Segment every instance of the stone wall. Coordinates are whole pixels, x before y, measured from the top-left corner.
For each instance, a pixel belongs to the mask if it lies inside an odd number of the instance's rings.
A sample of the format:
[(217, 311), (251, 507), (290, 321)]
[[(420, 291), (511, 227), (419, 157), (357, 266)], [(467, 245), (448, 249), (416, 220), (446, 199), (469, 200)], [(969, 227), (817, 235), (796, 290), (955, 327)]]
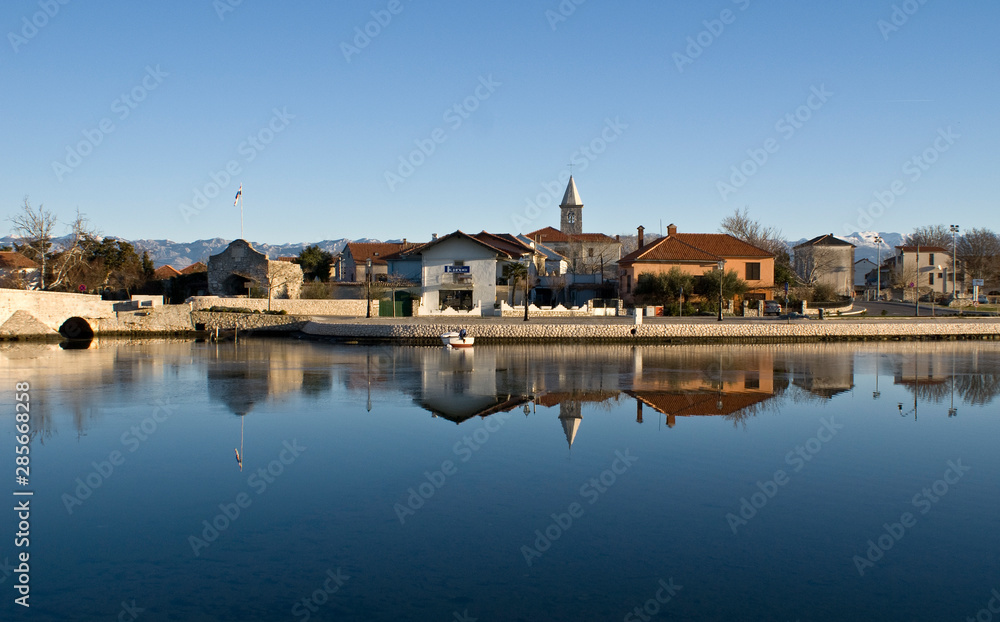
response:
[[(293, 315), (364, 317), (367, 311), (366, 301), (362, 299), (271, 299), (270, 304), (270, 309), (279, 311), (283, 310)], [(268, 309), (268, 300), (253, 298), (226, 298), (211, 296), (205, 297), (193, 297), (189, 299), (193, 310), (204, 310), (213, 306), (236, 307), (262, 311)], [(378, 308), (378, 301), (373, 301), (372, 307), (373, 313), (377, 314)]]
[(204, 326), (204, 330), (212, 331), (216, 329), (225, 330), (237, 329), (243, 331), (257, 330), (264, 331), (288, 332), (301, 330), (309, 321), (308, 317), (300, 317), (292, 315), (276, 315), (229, 313), (218, 313), (199, 311), (191, 312), (191, 320), (193, 325)]
[(303, 271), (298, 264), (285, 261), (268, 261), (268, 274), (271, 287), (271, 297), (277, 299), (299, 299), (303, 278)]
[(97, 295), (6, 289), (0, 289), (0, 326), (4, 323), (18, 310), (25, 311), (43, 324), (57, 331), (63, 322), (69, 317), (78, 316), (86, 318), (114, 317), (114, 301), (103, 301)]
[(131, 333), (171, 333), (192, 331), (194, 327), (191, 317), (191, 306), (187, 304), (177, 305), (159, 306), (137, 311), (120, 312), (107, 318), (101, 318), (90, 321), (91, 327), (96, 334)]
[(486, 342), (532, 340), (606, 340), (633, 341), (638, 339), (693, 341), (730, 340), (735, 341), (854, 340), (888, 338), (979, 337), (1000, 338), (1000, 320), (983, 318), (957, 321), (920, 322), (871, 320), (822, 322), (807, 320), (792, 322), (665, 323), (634, 325), (630, 323), (597, 324), (495, 323), (480, 323), (460, 325), (452, 323), (386, 324), (329, 324), (309, 322), (303, 330), (306, 334), (329, 337), (429, 341), (438, 340), (440, 334), (465, 327), (474, 338)]

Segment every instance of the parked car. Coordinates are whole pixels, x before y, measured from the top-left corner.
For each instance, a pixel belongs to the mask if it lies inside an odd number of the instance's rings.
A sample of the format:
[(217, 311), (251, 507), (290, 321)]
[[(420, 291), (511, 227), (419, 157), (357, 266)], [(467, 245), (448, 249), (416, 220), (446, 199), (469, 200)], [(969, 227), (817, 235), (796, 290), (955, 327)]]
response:
[(766, 300), (764, 304), (764, 315), (780, 315), (782, 312), (782, 307), (780, 303), (776, 301), (772, 300)]
[(978, 300), (977, 299), (978, 304), (988, 304), (988, 297), (985, 295), (979, 295)]

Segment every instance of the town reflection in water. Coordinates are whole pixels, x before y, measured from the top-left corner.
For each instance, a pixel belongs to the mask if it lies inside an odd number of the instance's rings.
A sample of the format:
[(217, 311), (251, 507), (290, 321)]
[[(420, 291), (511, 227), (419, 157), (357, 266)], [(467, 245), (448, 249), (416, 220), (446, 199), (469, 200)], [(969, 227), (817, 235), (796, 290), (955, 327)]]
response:
[[(659, 424), (673, 429), (688, 417), (719, 417), (744, 426), (760, 413), (779, 409), (784, 401), (831, 400), (842, 394), (862, 390), (882, 408), (906, 417), (958, 415), (961, 404), (985, 405), (1000, 393), (1000, 349), (990, 342), (686, 346), (570, 345), (481, 345), (469, 350), (449, 350), (437, 347), (355, 346), (271, 340), (218, 344), (166, 341), (95, 341), (89, 350), (63, 351), (58, 346), (13, 344), (0, 348), (0, 364), (11, 374), (33, 373), (36, 391), (59, 390), (71, 395), (73, 431), (84, 436), (90, 423), (101, 414), (101, 387), (113, 386), (122, 403), (149, 401), (149, 386), (179, 386), (207, 392), (208, 401), (243, 419), (261, 403), (297, 395), (321, 401), (333, 391), (373, 413), (404, 397), (433, 417), (458, 424), (497, 413), (519, 410), (529, 415), (556, 409), (568, 443), (572, 446), (588, 407), (633, 413), (635, 422), (644, 423), (657, 416)], [(42, 440), (58, 430), (42, 400), (33, 418)], [(881, 399), (887, 387), (896, 387), (891, 402)]]

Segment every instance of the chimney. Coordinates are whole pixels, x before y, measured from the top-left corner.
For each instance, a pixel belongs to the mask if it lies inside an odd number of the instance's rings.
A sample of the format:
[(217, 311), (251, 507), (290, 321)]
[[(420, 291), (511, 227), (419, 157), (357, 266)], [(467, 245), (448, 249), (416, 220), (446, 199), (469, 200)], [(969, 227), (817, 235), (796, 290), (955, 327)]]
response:
[(407, 239), (405, 238), (403, 238), (402, 241), (402, 245), (405, 247), (407, 243)]
[(432, 233), (432, 241), (438, 239), (438, 234), (436, 233)]
[(640, 225), (637, 229), (637, 245), (638, 249), (642, 249), (644, 246), (644, 227)]
[(672, 224), (669, 224), (667, 229), (668, 233), (668, 236), (672, 236), (677, 234), (677, 228), (675, 224), (671, 223)]

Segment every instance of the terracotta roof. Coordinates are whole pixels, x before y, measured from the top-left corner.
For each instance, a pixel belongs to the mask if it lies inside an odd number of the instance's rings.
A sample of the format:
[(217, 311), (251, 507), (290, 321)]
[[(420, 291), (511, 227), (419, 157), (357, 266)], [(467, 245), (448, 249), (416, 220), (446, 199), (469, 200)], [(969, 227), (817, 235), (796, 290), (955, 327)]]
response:
[(393, 253), (383, 256), (382, 259), (386, 261), (395, 260), (406, 259), (415, 255), (419, 255), (420, 252), (427, 243), (407, 243), (405, 248), (400, 249)]
[(207, 267), (204, 263), (200, 262), (195, 263), (190, 265), (180, 271), (181, 274), (186, 275), (207, 271)]
[(808, 246), (844, 246), (857, 247), (851, 243), (836, 237), (832, 234), (823, 234), (825, 235), (818, 236), (794, 247), (797, 248)]
[(534, 401), (538, 406), (552, 407), (564, 402), (593, 402), (600, 403), (614, 398), (619, 395), (620, 391), (597, 390), (592, 391), (556, 392), (547, 392), (537, 396)]
[(365, 264), (370, 257), (372, 259), (372, 263), (378, 265), (386, 265), (384, 257), (405, 249), (409, 244), (405, 245), (402, 243), (359, 243), (351, 242), (346, 244), (346, 250), (350, 253), (354, 260), (355, 264)]
[(731, 235), (715, 233), (708, 234), (692, 233), (677, 233), (670, 237), (675, 237), (688, 244), (704, 251), (724, 258), (731, 257), (770, 258), (775, 256), (763, 249), (754, 246), (740, 240)]
[(159, 268), (154, 271), (154, 278), (161, 280), (166, 280), (183, 274), (168, 264)]
[(639, 261), (658, 261), (712, 263), (720, 261), (721, 257), (707, 252), (684, 242), (675, 236), (667, 236), (658, 239), (631, 253), (622, 258), (618, 263), (627, 263)]
[(31, 269), (36, 269), (40, 266), (32, 260), (17, 252), (11, 251), (0, 252), (0, 269), (14, 270)]
[(949, 249), (938, 246), (927, 246), (903, 245), (894, 247), (904, 252), (918, 252), (918, 248), (920, 252), (942, 252), (946, 253), (950, 252)]
[(603, 243), (614, 243), (618, 241), (614, 238), (602, 233), (592, 233), (566, 234), (557, 229), (549, 226), (524, 235), (533, 240), (539, 238), (542, 243), (596, 242)]
[[(730, 415), (741, 411), (754, 405), (772, 399), (774, 395), (763, 393), (733, 393), (699, 392), (673, 393), (654, 391), (627, 391), (625, 392), (643, 403), (664, 414), (678, 416), (707, 416)], [(721, 400), (722, 406), (718, 408)]]

